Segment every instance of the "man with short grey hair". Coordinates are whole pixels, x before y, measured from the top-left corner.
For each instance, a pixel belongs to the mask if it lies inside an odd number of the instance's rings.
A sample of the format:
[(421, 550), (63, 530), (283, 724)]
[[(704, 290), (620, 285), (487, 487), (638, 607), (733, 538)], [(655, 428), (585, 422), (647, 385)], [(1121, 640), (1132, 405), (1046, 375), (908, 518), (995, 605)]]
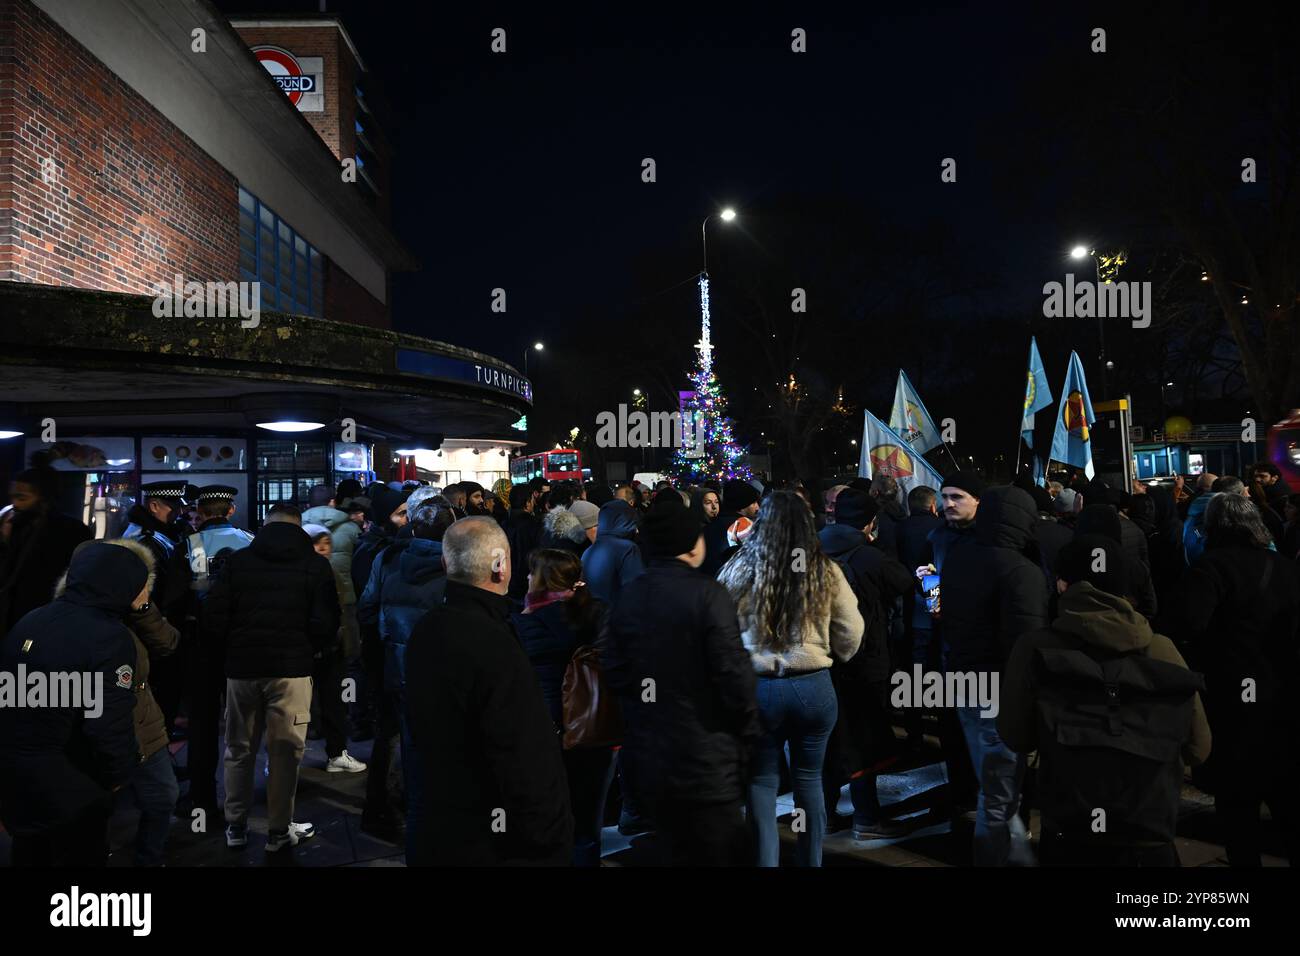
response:
[(512, 571), (509, 542), (495, 519), (481, 516), (459, 520), (445, 531), (441, 553), (447, 576), (444, 604), (434, 606), (411, 632), (406, 653), (407, 704), (411, 738), (420, 759), (422, 778), (430, 782), (419, 806), (415, 837), (408, 848), (408, 865), (570, 865), (573, 851), (573, 826), (561, 748), (532, 667), (508, 623), (514, 606), (507, 596)]

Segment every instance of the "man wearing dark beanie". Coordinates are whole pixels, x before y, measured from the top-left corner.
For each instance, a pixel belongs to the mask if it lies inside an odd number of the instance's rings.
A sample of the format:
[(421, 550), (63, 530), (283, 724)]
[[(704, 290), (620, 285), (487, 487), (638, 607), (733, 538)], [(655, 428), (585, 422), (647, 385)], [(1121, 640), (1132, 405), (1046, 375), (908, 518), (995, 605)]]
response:
[[(1079, 514), (1075, 527), (1076, 536), (1094, 534), (1103, 536), (1123, 546), (1129, 583), (1125, 593), (1133, 598), (1135, 607), (1149, 619), (1154, 618), (1158, 610), (1157, 598), (1147, 562), (1145, 539), (1140, 530), (1110, 504), (1087, 504)], [(1137, 535), (1142, 542), (1140, 551), (1127, 532)]]
[(730, 546), (727, 537), (727, 529), (740, 517), (755, 518), (758, 511), (760, 495), (753, 485), (737, 479), (724, 482), (720, 515), (708, 525), (706, 532), (706, 556), (701, 569), (710, 576), (716, 576), (725, 560)]
[[(1200, 674), (1191, 674), (1171, 640), (1155, 632), (1127, 598), (1131, 564), (1119, 543), (1107, 535), (1083, 533), (1061, 549), (1058, 560), (1058, 615), (1050, 626), (1023, 635), (1014, 646), (1003, 671), (998, 730), (1005, 743), (1018, 753), (1040, 752), (1038, 801), (1041, 807), (1040, 862), (1046, 865), (1178, 866), (1173, 840), (1183, 768), (1176, 757), (1154, 777), (1149, 776), (1158, 761), (1129, 757), (1124, 748), (1139, 748), (1148, 754), (1167, 749), (1195, 767), (1211, 752), (1210, 730), (1199, 694)], [(1107, 746), (1109, 693), (1107, 681), (1119, 687), (1120, 746)], [(1079, 780), (1104, 780), (1108, 793), (1139, 791), (1141, 798), (1113, 800), (1078, 791)], [(1068, 721), (1073, 738), (1085, 743), (1077, 749), (1062, 745), (1055, 729)], [(1103, 679), (1101, 669), (1129, 656), (1136, 659), (1128, 668)], [(1065, 722), (1056, 719), (1061, 703), (1083, 694)], [(1095, 809), (1080, 814), (1079, 806), (1106, 810), (1106, 828), (1097, 831)]]
[(619, 759), (624, 783), (639, 810), (655, 821), (658, 843), (666, 865), (751, 865), (742, 807), (747, 783), (744, 770), (748, 748), (761, 734), (753, 664), (741, 640), (735, 604), (717, 580), (698, 571), (705, 557), (703, 513), (688, 507), (674, 494), (656, 501), (639, 529), (650, 561), (644, 574), (625, 585), (610, 615), (601, 653), (607, 687), (621, 699), (625, 728)]
[(848, 662), (833, 661), (831, 673), (839, 710), (823, 765), (823, 783), (828, 822), (839, 823), (836, 809), (843, 784), (848, 781), (853, 808), (853, 831), (855, 839), (884, 839), (900, 835), (904, 827), (883, 818), (877, 791), (877, 770), (898, 755), (888, 703), (890, 667), (887, 623), (889, 606), (914, 588), (911, 572), (875, 544), (880, 502), (862, 489), (850, 486), (841, 491), (834, 502), (834, 523), (826, 525), (817, 535), (823, 551), (840, 566), (858, 601), (858, 608), (866, 627), (858, 652)]

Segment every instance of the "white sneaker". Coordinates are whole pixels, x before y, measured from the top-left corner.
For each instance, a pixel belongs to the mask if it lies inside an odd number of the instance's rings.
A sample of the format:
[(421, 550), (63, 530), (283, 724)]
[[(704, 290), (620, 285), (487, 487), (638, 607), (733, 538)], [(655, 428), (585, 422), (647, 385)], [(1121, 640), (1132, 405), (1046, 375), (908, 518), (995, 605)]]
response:
[(270, 853), (277, 852), (287, 846), (292, 847), (315, 836), (314, 827), (309, 823), (290, 823), (288, 831), (282, 834), (269, 834), (266, 846), (266, 852)]
[(228, 825), (225, 830), (225, 837), (228, 848), (235, 849), (246, 847), (247, 843), (247, 830), (246, 826), (242, 826)]
[(345, 750), (339, 756), (328, 760), (326, 767), (327, 772), (341, 772), (358, 773), (367, 770), (367, 765), (353, 757)]

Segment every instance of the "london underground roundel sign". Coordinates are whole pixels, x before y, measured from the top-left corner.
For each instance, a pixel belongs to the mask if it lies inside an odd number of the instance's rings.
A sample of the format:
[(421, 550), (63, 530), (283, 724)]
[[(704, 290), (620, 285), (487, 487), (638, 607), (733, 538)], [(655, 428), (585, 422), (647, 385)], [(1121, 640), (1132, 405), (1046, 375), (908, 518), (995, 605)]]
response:
[(271, 46), (259, 46), (251, 48), (253, 53), (288, 97), (291, 103), (296, 107), (303, 94), (316, 92), (315, 77), (303, 72), (297, 59), (290, 53), (282, 48)]

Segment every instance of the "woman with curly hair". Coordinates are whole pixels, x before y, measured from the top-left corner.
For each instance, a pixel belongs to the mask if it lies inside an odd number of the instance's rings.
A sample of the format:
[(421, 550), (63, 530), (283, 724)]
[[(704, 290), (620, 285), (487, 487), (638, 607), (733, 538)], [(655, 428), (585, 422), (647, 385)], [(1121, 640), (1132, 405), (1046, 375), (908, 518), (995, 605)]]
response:
[(779, 754), (787, 740), (790, 746), (796, 808), (807, 817), (797, 839), (796, 857), (800, 865), (820, 866), (827, 818), (821, 776), (827, 744), (839, 711), (829, 671), (835, 657), (846, 662), (860, 647), (864, 625), (854, 593), (840, 568), (821, 551), (808, 503), (795, 492), (778, 491), (764, 499), (751, 534), (717, 576), (736, 603), (743, 641), (759, 677), (757, 695), (766, 733), (758, 744), (748, 795), (748, 815), (756, 832), (759, 866), (777, 866), (779, 854), (776, 808)]

